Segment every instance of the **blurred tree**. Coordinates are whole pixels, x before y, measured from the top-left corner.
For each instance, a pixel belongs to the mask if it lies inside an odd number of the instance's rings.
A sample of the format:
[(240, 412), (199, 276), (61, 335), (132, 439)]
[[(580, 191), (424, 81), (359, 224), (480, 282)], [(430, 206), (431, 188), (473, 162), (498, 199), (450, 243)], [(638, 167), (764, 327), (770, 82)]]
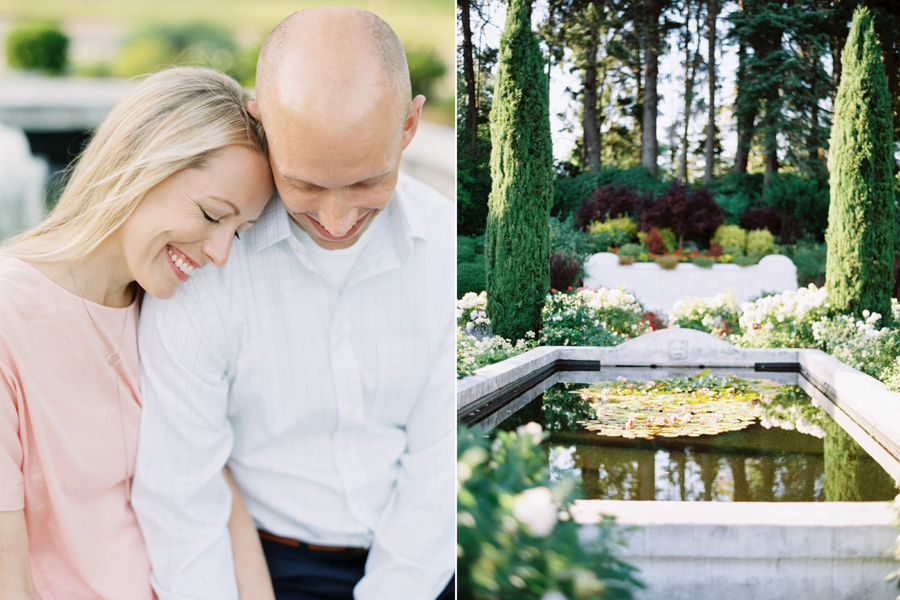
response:
[(53, 75), (60, 75), (67, 66), (69, 39), (54, 23), (30, 23), (14, 29), (7, 34), (6, 41), (6, 50), (9, 66), (16, 69), (41, 71)]

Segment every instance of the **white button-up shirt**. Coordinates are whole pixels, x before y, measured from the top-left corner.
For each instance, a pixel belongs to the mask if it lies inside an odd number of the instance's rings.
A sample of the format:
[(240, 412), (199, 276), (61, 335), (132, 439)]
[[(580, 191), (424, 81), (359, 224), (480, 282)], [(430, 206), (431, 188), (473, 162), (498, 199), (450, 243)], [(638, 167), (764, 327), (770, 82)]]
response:
[(401, 174), (392, 202), (376, 218), (385, 220), (357, 260), (341, 295), (317, 272), (304, 247), (292, 235), (287, 212), (275, 196), (255, 226), (233, 245), (227, 267), (198, 270), (170, 300), (158, 301), (148, 295), (142, 309), (139, 336), (144, 406), (132, 499), (152, 562), (152, 584), (160, 599), (238, 599), (227, 524), (232, 498), (220, 470), (226, 463), (259, 529), (314, 544), (370, 548), (364, 577), (354, 590), (355, 599), (430, 600), (449, 582), (455, 563), (455, 326), (455, 206), (423, 183)]

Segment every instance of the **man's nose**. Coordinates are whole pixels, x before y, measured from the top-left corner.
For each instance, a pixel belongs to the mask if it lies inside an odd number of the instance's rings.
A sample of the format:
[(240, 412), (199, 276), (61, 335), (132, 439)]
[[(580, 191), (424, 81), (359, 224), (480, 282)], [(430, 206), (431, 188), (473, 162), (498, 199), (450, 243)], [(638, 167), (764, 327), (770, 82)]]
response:
[(328, 195), (324, 202), (320, 205), (317, 216), (320, 224), (332, 235), (336, 237), (340, 237), (347, 234), (357, 221), (359, 213), (358, 209), (348, 204), (343, 194), (338, 192), (335, 192)]
[(234, 232), (227, 227), (219, 226), (215, 230), (210, 238), (206, 240), (203, 244), (202, 250), (208, 261), (215, 266), (220, 268), (226, 264), (232, 242), (234, 238)]

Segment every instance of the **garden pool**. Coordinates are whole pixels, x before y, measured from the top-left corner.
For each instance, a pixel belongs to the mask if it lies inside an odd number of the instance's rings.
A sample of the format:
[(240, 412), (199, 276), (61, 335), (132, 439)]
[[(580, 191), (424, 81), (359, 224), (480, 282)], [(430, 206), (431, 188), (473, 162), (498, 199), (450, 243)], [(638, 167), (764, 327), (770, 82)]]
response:
[[(602, 435), (586, 429), (584, 424), (597, 415), (596, 402), (580, 398), (575, 391), (593, 384), (647, 374), (648, 370), (618, 368), (603, 372), (602, 379), (595, 373), (564, 373), (570, 381), (557, 383), (536, 397), (523, 402), (521, 396), (509, 399), (505, 406), (518, 406), (512, 413), (508, 410), (493, 418), (495, 428), (509, 431), (534, 420), (550, 435), (544, 443), (553, 479), (560, 479), (568, 475), (581, 476), (587, 499), (614, 500), (811, 502), (818, 501), (888, 501), (897, 493), (892, 477), (798, 387), (794, 402), (799, 407), (805, 403), (806, 409), (798, 431), (797, 420), (778, 419), (786, 413), (777, 398), (767, 406), (759, 405), (761, 414), (755, 423), (741, 430), (709, 435), (627, 439)], [(757, 379), (767, 374), (731, 368), (727, 373)], [(485, 415), (471, 414), (466, 420), (471, 424), (485, 420)], [(797, 374), (779, 373), (779, 377), (786, 386)]]

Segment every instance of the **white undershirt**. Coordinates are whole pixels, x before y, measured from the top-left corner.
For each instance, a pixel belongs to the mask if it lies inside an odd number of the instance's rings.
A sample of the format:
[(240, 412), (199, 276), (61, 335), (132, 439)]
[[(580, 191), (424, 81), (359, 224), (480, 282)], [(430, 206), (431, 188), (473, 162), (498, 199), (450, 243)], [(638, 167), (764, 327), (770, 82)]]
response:
[(290, 218), (290, 224), (293, 236), (303, 244), (307, 251), (311, 263), (322, 276), (339, 294), (343, 292), (352, 269), (367, 243), (379, 232), (390, 208), (389, 204), (384, 211), (373, 217), (356, 242), (348, 248), (329, 250), (323, 248), (316, 243), (307, 232), (300, 228), (294, 220)]

